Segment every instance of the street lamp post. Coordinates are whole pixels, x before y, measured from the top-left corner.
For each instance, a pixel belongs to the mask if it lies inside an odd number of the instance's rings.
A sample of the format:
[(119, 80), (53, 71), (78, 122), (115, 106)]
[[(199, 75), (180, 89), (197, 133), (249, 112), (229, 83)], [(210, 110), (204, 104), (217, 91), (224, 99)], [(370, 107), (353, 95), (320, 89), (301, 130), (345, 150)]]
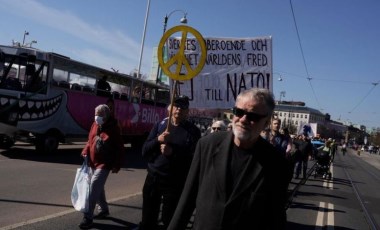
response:
[(26, 45), (25, 44), (25, 39), (26, 35), (29, 35), (29, 32), (25, 31), (24, 30), (23, 41), (22, 46)]
[[(164, 21), (163, 34), (165, 34), (167, 27), (168, 20), (173, 13), (177, 12), (181, 12), (183, 13), (183, 17), (180, 19), (180, 23), (185, 24), (187, 24), (187, 13), (185, 11), (178, 9), (171, 11), (170, 13), (165, 15)], [(157, 68), (156, 84), (160, 82), (161, 82), (161, 70), (159, 64)]]
[(143, 34), (142, 39), (140, 52), (139, 59), (138, 70), (137, 74), (137, 78), (140, 78), (141, 63), (142, 61), (143, 51), (145, 39), (147, 24), (148, 19), (149, 15), (150, 5), (150, 0), (148, 0), (146, 12), (144, 23)]
[(32, 40), (30, 43), (26, 43), (25, 42), (24, 47), (27, 47), (32, 48), (32, 45), (37, 43), (37, 41), (36, 40)]
[(164, 21), (163, 35), (166, 31), (167, 25), (168, 20), (173, 13), (178, 12), (182, 12), (184, 15), (180, 20), (181, 23), (186, 24), (187, 24), (187, 17), (186, 19), (187, 13), (185, 11), (179, 9), (175, 10), (174, 10), (165, 16)]
[(280, 94), (279, 100), (279, 104), (281, 104), (281, 102), (282, 100), (281, 101), (282, 97), (285, 97), (285, 95), (286, 92), (285, 91), (281, 91)]

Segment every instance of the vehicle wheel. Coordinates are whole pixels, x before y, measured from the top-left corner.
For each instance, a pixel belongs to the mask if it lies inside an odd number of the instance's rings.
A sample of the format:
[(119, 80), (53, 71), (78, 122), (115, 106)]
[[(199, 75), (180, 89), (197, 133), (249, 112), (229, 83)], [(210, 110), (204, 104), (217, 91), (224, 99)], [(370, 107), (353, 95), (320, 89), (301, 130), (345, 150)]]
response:
[(49, 154), (53, 153), (57, 150), (59, 145), (59, 141), (57, 137), (53, 135), (49, 136), (38, 136), (35, 145), (36, 151), (39, 153), (45, 154)]
[(7, 149), (11, 148), (14, 144), (15, 142), (14, 138), (6, 135), (0, 135), (0, 149)]

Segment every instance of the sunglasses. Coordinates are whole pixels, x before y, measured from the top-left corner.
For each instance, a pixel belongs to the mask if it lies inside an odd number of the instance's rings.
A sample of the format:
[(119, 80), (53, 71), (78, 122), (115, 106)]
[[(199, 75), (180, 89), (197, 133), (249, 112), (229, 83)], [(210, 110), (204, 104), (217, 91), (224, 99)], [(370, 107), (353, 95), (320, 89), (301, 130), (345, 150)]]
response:
[(212, 127), (212, 130), (221, 130), (221, 128), (219, 127)]
[(232, 109), (232, 113), (236, 116), (240, 118), (246, 115), (246, 117), (249, 121), (258, 122), (262, 119), (268, 116), (267, 114), (264, 115), (255, 113), (253, 112), (249, 112), (239, 108), (235, 107)]

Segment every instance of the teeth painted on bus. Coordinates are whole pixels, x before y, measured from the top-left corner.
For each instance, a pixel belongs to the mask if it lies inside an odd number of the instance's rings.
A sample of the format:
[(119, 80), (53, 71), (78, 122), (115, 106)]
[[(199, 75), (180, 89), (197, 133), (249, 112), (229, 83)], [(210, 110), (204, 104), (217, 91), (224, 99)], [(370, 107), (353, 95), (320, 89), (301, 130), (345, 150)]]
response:
[(119, 124), (125, 141), (132, 144), (141, 145), (156, 121), (164, 119), (167, 115), (167, 107), (170, 102), (170, 90), (168, 85), (154, 83), (132, 76), (105, 69), (77, 61), (63, 55), (51, 52), (46, 52), (29, 47), (0, 45), (1, 60), (0, 61), (0, 139), (1, 147), (10, 147), (18, 140), (34, 143), (37, 152), (51, 153), (56, 151), (60, 143), (64, 143), (68, 141), (85, 141), (94, 118), (92, 113), (97, 105), (113, 102), (113, 113)]

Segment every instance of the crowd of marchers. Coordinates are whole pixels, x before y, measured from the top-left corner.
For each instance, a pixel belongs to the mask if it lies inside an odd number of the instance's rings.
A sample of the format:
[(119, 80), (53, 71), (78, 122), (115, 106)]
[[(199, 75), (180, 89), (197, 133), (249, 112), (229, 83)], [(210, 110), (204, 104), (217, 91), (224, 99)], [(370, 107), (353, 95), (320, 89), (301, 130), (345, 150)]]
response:
[[(252, 88), (242, 92), (237, 96), (235, 104), (232, 109), (233, 117), (231, 121), (214, 120), (207, 132), (202, 135), (201, 130), (188, 119), (189, 107), (189, 97), (177, 94), (168, 108), (168, 117), (156, 123), (150, 132), (142, 148), (142, 157), (147, 163), (147, 174), (142, 190), (143, 199), (141, 221), (136, 229), (146, 230), (167, 229), (175, 230), (186, 229), (190, 224), (192, 229), (286, 229), (286, 212), (288, 185), (293, 178), (305, 178), (308, 161), (316, 157), (316, 148), (309, 137), (303, 134), (292, 136), (286, 128), (281, 128), (281, 120), (273, 115), (275, 104), (273, 94), (265, 89)], [(84, 212), (83, 220), (78, 226), (82, 229), (92, 229), (94, 219), (104, 218), (112, 214), (106, 199), (105, 184), (110, 173), (118, 173), (124, 153), (118, 123), (113, 114), (113, 104), (111, 100), (109, 103), (96, 107), (94, 113), (94, 122), (88, 137), (88, 141), (81, 155), (88, 159), (88, 164), (92, 171), (89, 196), (89, 208)], [(337, 145), (329, 139), (324, 146), (333, 160)]]

